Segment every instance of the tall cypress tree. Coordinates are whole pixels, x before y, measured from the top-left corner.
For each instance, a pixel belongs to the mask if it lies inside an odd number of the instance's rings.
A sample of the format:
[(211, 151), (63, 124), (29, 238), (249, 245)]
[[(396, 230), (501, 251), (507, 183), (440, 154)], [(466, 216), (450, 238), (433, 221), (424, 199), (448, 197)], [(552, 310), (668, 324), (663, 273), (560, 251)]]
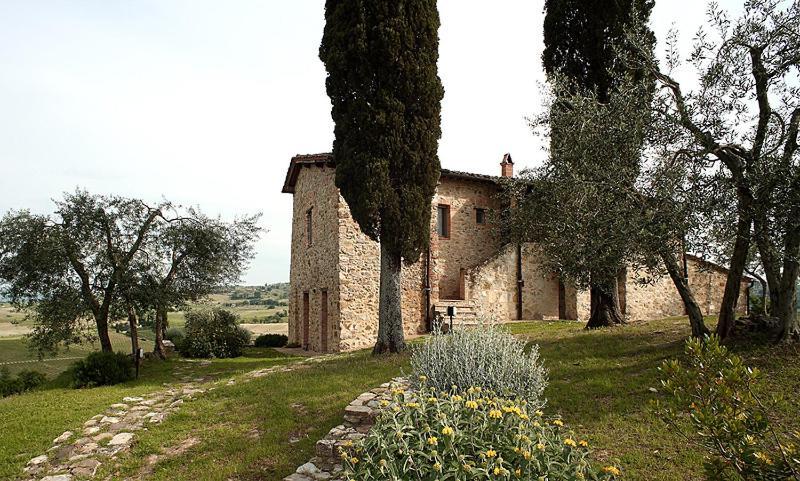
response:
[(332, 117), (335, 123), (333, 153), (336, 169), (336, 183), (362, 231), (381, 246), (378, 337), (373, 353), (396, 352), (404, 348), (400, 286), (402, 261), (410, 263), (416, 262), (429, 243), (431, 203), (440, 172), (437, 150), (440, 136), (440, 105), (444, 90), (437, 73), (439, 17), (435, 0), (327, 0), (325, 10), (326, 23), (319, 54), (328, 72), (326, 85), (332, 104)]
[[(644, 71), (631, 71), (618, 56), (618, 49), (623, 48), (626, 28), (636, 20), (646, 24), (655, 0), (546, 0), (545, 5), (543, 65), (548, 76), (556, 75), (572, 83), (576, 92), (594, 92), (600, 102), (607, 103), (613, 91), (627, 76), (640, 77), (645, 75)], [(624, 319), (620, 308), (618, 278), (625, 277), (625, 267), (620, 260), (619, 275), (611, 276), (597, 272), (590, 273), (592, 280), (590, 291), (590, 317), (586, 327), (593, 328), (623, 323)], [(556, 153), (563, 150), (559, 144), (564, 141), (559, 133), (558, 124), (554, 123), (551, 129), (551, 152)], [(638, 159), (619, 159), (619, 168), (628, 170), (638, 164)], [(563, 108), (566, 103), (556, 102), (552, 108)], [(650, 31), (651, 43), (655, 45), (655, 38)], [(584, 159), (588, 164), (592, 159)], [(582, 170), (588, 165), (582, 164)]]

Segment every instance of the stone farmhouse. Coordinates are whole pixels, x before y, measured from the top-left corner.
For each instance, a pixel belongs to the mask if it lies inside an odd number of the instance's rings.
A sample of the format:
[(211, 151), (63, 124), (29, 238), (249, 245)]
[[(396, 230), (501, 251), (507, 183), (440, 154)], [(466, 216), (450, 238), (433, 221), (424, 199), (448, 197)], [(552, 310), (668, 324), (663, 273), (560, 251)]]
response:
[[(436, 314), (446, 312), (448, 306), (455, 306), (458, 324), (485, 321), (587, 319), (590, 295), (562, 282), (555, 273), (546, 270), (534, 244), (514, 245), (503, 242), (492, 214), (500, 210), (500, 179), (513, 176), (514, 163), (507, 153), (503, 158), (499, 177), (443, 169), (431, 207), (430, 249), (415, 263), (402, 269), (402, 304), (405, 335), (428, 333)], [(282, 192), (293, 194), (289, 314), (289, 340), (307, 349), (322, 352), (346, 351), (372, 346), (377, 334), (380, 247), (361, 232), (334, 183), (335, 167), (331, 154), (296, 155), (291, 159)], [(684, 308), (676, 289), (667, 276), (645, 286), (635, 282), (635, 273), (629, 271), (619, 284), (621, 306), (627, 318), (633, 321), (684, 315)], [(685, 272), (704, 313), (714, 315), (720, 304), (724, 288), (726, 272), (724, 268), (690, 255), (684, 255)], [(739, 304), (739, 310), (745, 310), (749, 279), (745, 279)]]

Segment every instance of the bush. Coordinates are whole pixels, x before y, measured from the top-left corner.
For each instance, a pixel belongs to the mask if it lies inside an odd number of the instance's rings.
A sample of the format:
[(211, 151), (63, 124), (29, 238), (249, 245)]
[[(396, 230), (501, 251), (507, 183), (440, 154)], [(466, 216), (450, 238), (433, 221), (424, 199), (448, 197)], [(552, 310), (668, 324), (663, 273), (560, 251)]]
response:
[(257, 347), (282, 347), (286, 346), (288, 342), (288, 338), (286, 335), (278, 334), (262, 334), (255, 339), (254, 344)]
[(661, 384), (667, 395), (661, 400), (654, 402), (656, 412), (672, 428), (693, 440), (707, 452), (707, 460), (704, 467), (708, 479), (795, 479), (793, 473), (800, 472), (800, 460), (794, 444), (800, 442), (800, 433), (781, 434), (770, 425), (768, 415), (775, 406), (778, 400), (765, 402), (758, 398), (757, 385), (760, 375), (759, 370), (746, 367), (738, 356), (730, 355), (726, 347), (720, 345), (718, 338), (714, 336), (703, 341), (697, 339), (689, 340), (686, 345), (686, 359), (682, 362), (675, 360), (665, 361), (660, 369), (662, 376)]
[(171, 341), (175, 345), (175, 349), (180, 352), (184, 342), (185, 338), (185, 333), (183, 329), (177, 328), (170, 328), (165, 331), (164, 339)]
[(221, 358), (240, 357), (243, 349), (250, 341), (250, 332), (237, 325), (237, 317), (233, 312), (219, 308), (212, 309), (191, 310), (186, 313), (185, 336), (180, 350), (181, 354), (187, 357), (202, 358), (216, 357)]
[(41, 385), (46, 381), (46, 376), (40, 372), (29, 370), (20, 371), (15, 378), (9, 373), (8, 369), (4, 368), (0, 372), (0, 397), (6, 397), (14, 394), (18, 394), (35, 389)]
[(476, 388), (446, 393), (423, 385), (418, 391), (405, 395), (402, 390), (395, 390), (393, 403), (383, 402), (384, 408), (366, 437), (340, 452), (349, 479), (368, 480), (486, 480), (490, 479), (553, 480), (610, 480), (619, 474), (619, 469), (609, 465), (599, 470), (593, 469), (589, 461), (590, 451), (587, 442), (566, 429), (560, 419), (547, 419), (523, 400), (516, 401), (497, 397), (489, 391)]
[(456, 329), (450, 334), (432, 336), (423, 344), (412, 351), (411, 362), (414, 378), (425, 377), (429, 386), (441, 391), (448, 391), (453, 386), (463, 389), (470, 387), (479, 387), (490, 390), (506, 397), (523, 399), (536, 408), (540, 408), (546, 403), (541, 397), (547, 384), (546, 371), (539, 361), (538, 346), (533, 346), (525, 353), (525, 342), (516, 338), (504, 329), (492, 326), (483, 326), (476, 328)]
[(120, 352), (92, 352), (86, 358), (75, 363), (73, 369), (73, 385), (78, 388), (117, 384), (129, 380), (133, 378), (133, 363), (129, 356)]

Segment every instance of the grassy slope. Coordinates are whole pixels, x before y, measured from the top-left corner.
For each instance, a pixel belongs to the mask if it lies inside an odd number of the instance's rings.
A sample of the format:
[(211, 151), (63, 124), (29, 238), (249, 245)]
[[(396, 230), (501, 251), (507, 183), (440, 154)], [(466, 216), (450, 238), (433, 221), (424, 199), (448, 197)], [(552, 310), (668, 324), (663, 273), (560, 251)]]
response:
[[(280, 479), (313, 455), (313, 445), (329, 428), (341, 422), (342, 408), (360, 392), (383, 382), (407, 369), (407, 355), (375, 359), (361, 352), (289, 373), (281, 373), (215, 390), (188, 404), (162, 425), (140, 434), (135, 448), (111, 474), (114, 479), (125, 477), (166, 480), (232, 480)], [(542, 357), (550, 372), (547, 411), (561, 413), (576, 431), (587, 436), (596, 450), (596, 457), (620, 460), (626, 479), (660, 480), (699, 479), (701, 457), (649, 413), (647, 402), (655, 396), (648, 388), (658, 386), (656, 369), (662, 360), (679, 355), (687, 332), (685, 319), (649, 322), (612, 330), (585, 332), (580, 324), (559, 322), (511, 324), (512, 330), (540, 344)], [(64, 429), (79, 427), (81, 422), (123, 396), (152, 389), (171, 376), (168, 363), (147, 372), (148, 380), (124, 386), (87, 391), (50, 390), (0, 401), (0, 437), (18, 447), (0, 452), (0, 466), (12, 460), (15, 469), (0, 468), (0, 476), (16, 474), (27, 458), (46, 448), (50, 441)], [(788, 426), (797, 429), (796, 407), (800, 390), (800, 365), (796, 348), (773, 350), (743, 347), (738, 349), (748, 362), (765, 370), (765, 386), (786, 396), (795, 410), (788, 406), (778, 414)], [(202, 372), (228, 371), (270, 365), (274, 360), (244, 358), (233, 361), (215, 361)], [(175, 447), (192, 438), (199, 442), (183, 454), (165, 458), (151, 468), (141, 471), (147, 457)], [(77, 406), (78, 415), (55, 406)], [(289, 443), (290, 438), (301, 438), (296, 444)], [(16, 458), (11, 455), (20, 451), (26, 453)], [(45, 419), (34, 414), (45, 411)], [(23, 433), (22, 426), (33, 426)]]
[[(63, 375), (55, 380), (45, 389), (0, 399), (0, 475), (0, 479), (13, 479), (18, 476), (28, 460), (44, 452), (51, 446), (52, 440), (66, 430), (80, 430), (85, 420), (106, 410), (111, 404), (120, 402), (124, 396), (135, 396), (163, 389), (162, 383), (174, 381), (173, 369), (178, 363), (187, 364), (177, 359), (164, 362), (156, 361), (144, 364), (140, 379), (119, 385), (79, 390), (69, 388), (67, 376)], [(216, 377), (227, 377), (239, 373), (287, 362), (291, 360), (270, 350), (250, 349), (246, 357), (227, 360), (218, 360), (207, 366), (191, 363), (191, 373), (198, 376), (211, 374)]]

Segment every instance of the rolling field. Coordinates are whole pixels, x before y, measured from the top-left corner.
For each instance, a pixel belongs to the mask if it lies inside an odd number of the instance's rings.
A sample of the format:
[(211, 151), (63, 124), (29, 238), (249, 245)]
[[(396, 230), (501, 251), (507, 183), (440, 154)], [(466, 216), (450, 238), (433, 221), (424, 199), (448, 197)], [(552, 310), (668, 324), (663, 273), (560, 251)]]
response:
[[(0, 303), (0, 369), (8, 369), (12, 374), (24, 370), (34, 370), (44, 373), (51, 379), (62, 372), (78, 359), (83, 358), (91, 352), (99, 349), (99, 343), (74, 345), (67, 349), (63, 349), (55, 356), (39, 360), (36, 354), (29, 350), (25, 337), (33, 327), (33, 322), (26, 319), (26, 313), (15, 310), (9, 303)], [(190, 308), (203, 306), (224, 307), (238, 314), (243, 327), (249, 330), (255, 335), (266, 333), (286, 333), (286, 323), (264, 322), (267, 318), (275, 318), (280, 312), (289, 310), (286, 304), (288, 293), (287, 284), (278, 284), (271, 287), (235, 287), (226, 292), (213, 294)], [(129, 352), (131, 348), (130, 338), (123, 333), (116, 332), (111, 327), (110, 334), (115, 351)], [(140, 346), (146, 351), (152, 350), (154, 335), (153, 330), (141, 326), (139, 330)], [(180, 311), (168, 313), (168, 324), (170, 328), (183, 328), (185, 324), (185, 312)], [(271, 300), (277, 305), (250, 305), (254, 298), (256, 302)]]

